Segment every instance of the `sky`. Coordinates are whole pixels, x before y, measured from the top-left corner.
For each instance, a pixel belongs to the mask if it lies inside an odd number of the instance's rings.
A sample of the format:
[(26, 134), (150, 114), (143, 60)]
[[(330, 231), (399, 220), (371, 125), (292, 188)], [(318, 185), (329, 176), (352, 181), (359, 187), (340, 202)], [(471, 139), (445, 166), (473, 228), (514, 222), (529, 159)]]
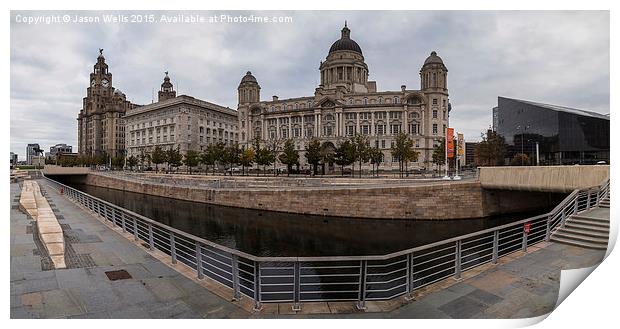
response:
[[(491, 124), (491, 109), (497, 105), (497, 96), (503, 96), (577, 108), (606, 114), (610, 112), (610, 27), (608, 11), (299, 11), (265, 12), (216, 11), (176, 12), (119, 11), (109, 12), (54, 12), (12, 11), (10, 33), (10, 150), (25, 159), (26, 143), (39, 143), (45, 151), (57, 143), (68, 143), (77, 152), (77, 118), (99, 48), (103, 48), (115, 88), (120, 89), (132, 103), (149, 104), (159, 88), (166, 70), (179, 94), (184, 94), (236, 109), (238, 83), (247, 71), (251, 71), (261, 85), (261, 100), (270, 100), (273, 94), (283, 98), (312, 96), (319, 80), (319, 63), (325, 58), (332, 43), (338, 39), (346, 19), (352, 37), (360, 46), (369, 69), (369, 80), (377, 81), (377, 91), (398, 90), (403, 83), (409, 89), (420, 89), (419, 69), (431, 51), (436, 51), (448, 69), (448, 85), (452, 109), (449, 124), (464, 135), (467, 141), (477, 141)], [(250, 16), (291, 17), (291, 23), (220, 22), (221, 15), (229, 17)], [(161, 18), (175, 18), (180, 14), (203, 16), (205, 23), (164, 23)], [(62, 23), (65, 14), (71, 20), (76, 16), (101, 19), (98, 23)], [(130, 22), (113, 23), (104, 22), (104, 14), (125, 16)], [(32, 20), (60, 16), (60, 22), (33, 24)], [(218, 17), (218, 22), (208, 22), (211, 16)], [(143, 22), (130, 21), (141, 17)]]

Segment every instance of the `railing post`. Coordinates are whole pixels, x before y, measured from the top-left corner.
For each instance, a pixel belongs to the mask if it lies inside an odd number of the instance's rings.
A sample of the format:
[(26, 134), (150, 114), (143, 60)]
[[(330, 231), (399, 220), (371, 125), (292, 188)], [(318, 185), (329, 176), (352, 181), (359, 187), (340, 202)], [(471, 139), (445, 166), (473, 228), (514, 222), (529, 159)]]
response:
[(294, 264), (294, 302), (292, 308), (293, 311), (299, 311), (301, 310), (300, 303), (300, 264), (297, 260)]
[(564, 227), (565, 225), (565, 221), (566, 215), (565, 208), (563, 208), (561, 214), (561, 222), (560, 227)]
[(407, 292), (405, 296), (405, 300), (410, 301), (410, 300), (414, 300), (413, 293), (413, 285), (414, 287), (413, 280), (413, 253), (409, 253), (406, 257), (407, 257), (407, 261), (406, 264), (407, 268), (406, 273), (407, 276), (406, 285)]
[(522, 246), (522, 250), (523, 252), (527, 252), (527, 246), (528, 234), (527, 234), (525, 229), (523, 229)]
[(365, 290), (367, 271), (367, 261), (365, 260), (361, 260), (360, 263), (360, 272), (359, 285), (358, 302), (356, 306), (358, 310), (366, 310), (365, 301), (366, 288)]
[(498, 258), (499, 238), (499, 230), (495, 230), (493, 236), (493, 249), (492, 260), (492, 264), (497, 264)]
[(111, 208), (112, 223), (114, 227), (115, 225), (116, 227), (116, 210), (115, 208)]
[(135, 216), (133, 219), (133, 227), (134, 239), (135, 241), (139, 241), (138, 226), (137, 222), (137, 218)]
[(177, 262), (176, 245), (175, 241), (174, 232), (171, 232), (170, 235), (170, 242), (171, 260), (172, 264), (176, 264)]
[(547, 218), (546, 224), (545, 241), (549, 242), (550, 238), (551, 221), (553, 217), (552, 215), (548, 215)]
[(126, 219), (125, 212), (121, 212), (121, 219), (122, 231), (125, 232), (126, 232)]
[(254, 264), (254, 305), (253, 310), (256, 311), (260, 311), (262, 306), (261, 305), (261, 295), (260, 291), (261, 283), (261, 279), (260, 262), (255, 261)]
[(573, 214), (577, 214), (578, 212), (578, 208), (579, 204), (578, 199), (579, 201), (579, 194), (577, 193), (575, 197), (574, 205), (574, 209)]
[(202, 265), (202, 254), (201, 250), (202, 248), (200, 242), (196, 242), (195, 246), (196, 258), (196, 262), (198, 277), (198, 279), (203, 279), (204, 277), (204, 275)]
[(148, 230), (149, 248), (150, 250), (154, 250), (154, 242), (153, 231), (152, 224), (150, 223), (148, 223)]
[(239, 280), (239, 271), (238, 256), (233, 254), (232, 257), (232, 268), (233, 290), (233, 300), (237, 301), (241, 298)]
[(591, 200), (590, 202), (591, 194), (591, 190), (588, 190), (587, 197), (586, 210), (589, 210), (591, 205)]
[(455, 254), (455, 272), (454, 277), (457, 281), (461, 279), (461, 247), (462, 241), (457, 239), (456, 243)]

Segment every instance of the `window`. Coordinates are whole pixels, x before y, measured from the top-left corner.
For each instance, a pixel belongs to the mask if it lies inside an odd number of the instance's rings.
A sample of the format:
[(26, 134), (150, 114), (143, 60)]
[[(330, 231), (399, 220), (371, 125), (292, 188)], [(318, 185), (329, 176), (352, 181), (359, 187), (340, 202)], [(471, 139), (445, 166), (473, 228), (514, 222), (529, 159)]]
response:
[(345, 113), (345, 119), (348, 120), (355, 120), (356, 118), (356, 113)]
[(385, 125), (380, 124), (375, 126), (375, 133), (378, 135), (384, 135), (386, 132), (386, 125)]
[(394, 102), (395, 104), (400, 103), (400, 100), (398, 96), (394, 96)]
[(333, 134), (333, 127), (331, 126), (324, 126), (324, 135), (327, 136), (332, 136)]
[(355, 126), (351, 125), (347, 125), (346, 128), (346, 135), (349, 136), (353, 136), (355, 133)]
[(412, 134), (418, 134), (419, 132), (419, 125), (417, 123), (413, 123), (409, 125), (409, 133)]
[(438, 112), (437, 110), (433, 110), (432, 114), (432, 118), (435, 119), (439, 118), (438, 117)]
[(398, 134), (400, 131), (400, 124), (394, 124), (390, 125), (391, 134)]
[(438, 103), (438, 101), (435, 97), (432, 101), (433, 106), (434, 105), (437, 105)]
[(301, 133), (301, 128), (299, 127), (294, 127), (293, 130), (293, 137), (297, 138), (300, 137)]
[(365, 96), (363, 99), (363, 104), (366, 105), (368, 104), (368, 100)]
[(433, 134), (437, 134), (438, 132), (438, 126), (437, 124), (433, 124), (432, 128), (432, 132)]
[(305, 137), (309, 138), (313, 137), (314, 133), (314, 131), (313, 127), (306, 127), (305, 132)]
[(386, 145), (385, 140), (381, 140), (381, 148), (385, 149)]
[(367, 135), (369, 134), (370, 126), (368, 125), (362, 125), (361, 128), (361, 132), (363, 135)]
[(383, 98), (381, 97), (379, 97), (379, 104), (383, 104)]

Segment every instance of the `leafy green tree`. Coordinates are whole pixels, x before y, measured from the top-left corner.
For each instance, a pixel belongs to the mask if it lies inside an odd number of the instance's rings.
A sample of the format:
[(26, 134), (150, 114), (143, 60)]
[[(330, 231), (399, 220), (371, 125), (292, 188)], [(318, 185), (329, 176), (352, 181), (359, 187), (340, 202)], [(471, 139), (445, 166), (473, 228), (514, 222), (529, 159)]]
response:
[(231, 170), (231, 175), (233, 174), (232, 167), (240, 162), (240, 158), (242, 151), (239, 147), (237, 143), (235, 143), (227, 147), (225, 147), (221, 158), (225, 168), (225, 170), (228, 165)]
[(334, 157), (334, 162), (341, 167), (341, 174), (344, 175), (344, 167), (353, 164), (355, 161), (354, 154), (354, 150), (350, 140), (346, 140), (338, 144), (335, 150)]
[(171, 167), (175, 169), (175, 170), (183, 164), (183, 156), (180, 151), (179, 147), (175, 148), (171, 148), (166, 151), (165, 152), (166, 156), (165, 156), (169, 172)]
[(369, 157), (370, 161), (373, 166), (373, 169), (377, 176), (378, 176), (378, 170), (379, 166), (383, 161), (383, 154), (380, 148), (376, 146), (369, 149)]
[(209, 166), (212, 166), (213, 170), (213, 174), (215, 174), (215, 165), (218, 158), (218, 156), (217, 152), (218, 152), (216, 144), (209, 144), (205, 150), (200, 155), (200, 162), (205, 165), (205, 176), (208, 172)]
[(439, 167), (445, 164), (445, 138), (442, 138), (440, 143), (436, 146), (434, 147), (432, 157), (432, 162), (438, 166)]
[(276, 167), (282, 147), (282, 141), (278, 139), (271, 139), (267, 141), (266, 148), (269, 152), (270, 153), (269, 158), (273, 164), (274, 168), (274, 176), (278, 175), (277, 174)]
[(313, 137), (306, 148), (305, 156), (308, 163), (312, 165), (313, 170), (313, 174), (316, 175), (317, 173), (317, 165), (321, 162), (322, 158), (320, 141)]
[[(253, 142), (253, 148), (255, 152), (255, 161), (258, 167), (262, 166), (264, 172), (266, 167), (275, 162), (275, 156), (273, 152), (268, 147), (261, 147), (261, 139), (258, 135)], [(257, 175), (260, 173), (257, 171)]]
[(256, 154), (253, 148), (248, 147), (241, 152), (239, 159), (239, 163), (241, 164), (242, 168), (242, 175), (245, 175), (245, 168), (247, 167), (251, 167), (255, 160), (255, 154)]
[(163, 164), (167, 160), (167, 156), (166, 151), (162, 150), (161, 146), (156, 146), (150, 156), (150, 160), (155, 164), (155, 169), (157, 173), (158, 171), (158, 166), (159, 164)]
[(391, 148), (391, 153), (394, 158), (398, 160), (399, 164), (399, 171), (400, 177), (403, 177), (403, 173), (408, 171), (407, 167), (409, 162), (418, 162), (419, 152), (415, 151), (413, 147), (413, 140), (409, 138), (407, 134), (401, 132), (397, 136), (394, 144)]
[(351, 138), (351, 144), (353, 148), (353, 157), (355, 162), (356, 160), (359, 164), (359, 176), (361, 179), (362, 169), (362, 164), (369, 161), (369, 157), (368, 150), (370, 149), (368, 137), (365, 135), (357, 134)]
[(138, 162), (138, 158), (134, 157), (136, 156), (131, 155), (131, 156), (127, 158), (127, 166), (129, 166), (130, 170), (134, 171), (133, 170), (133, 168), (136, 166)]
[(507, 149), (507, 146), (503, 137), (496, 132), (488, 129), (486, 135), (481, 133), (482, 141), (477, 144), (474, 149), (474, 157), (477, 166), (492, 166), (503, 165)]
[(292, 139), (287, 139), (284, 144), (283, 150), (279, 157), (279, 161), (287, 166), (287, 176), (290, 176), (290, 171), (292, 170), (292, 166), (299, 163), (299, 155), (297, 150), (295, 150), (295, 146)]
[(201, 157), (200, 156), (200, 152), (193, 150), (188, 150), (185, 155), (183, 160), (183, 164), (189, 169), (189, 173), (191, 176), (192, 172), (192, 168), (199, 165)]

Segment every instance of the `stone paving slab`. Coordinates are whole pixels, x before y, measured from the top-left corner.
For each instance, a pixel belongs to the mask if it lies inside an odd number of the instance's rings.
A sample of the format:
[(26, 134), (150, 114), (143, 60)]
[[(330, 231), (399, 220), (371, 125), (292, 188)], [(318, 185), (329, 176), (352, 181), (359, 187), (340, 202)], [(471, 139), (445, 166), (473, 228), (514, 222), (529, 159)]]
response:
[[(465, 271), (460, 282), (450, 278), (416, 291), (416, 300), (398, 307), (402, 301), (393, 301), (393, 305), (367, 302), (367, 312), (357, 310), (353, 303), (316, 303), (302, 304), (302, 313), (293, 312), (290, 304), (264, 304), (260, 312), (249, 312), (231, 303), (227, 297), (230, 291), (217, 285), (216, 294), (206, 289), (208, 280), (196, 281), (187, 277), (196, 275), (185, 267), (171, 268), (164, 258), (151, 254), (111, 229), (84, 210), (53, 191), (49, 191), (48, 196), (57, 206), (63, 218), (59, 223), (77, 229), (75, 249), (96, 259), (94, 267), (42, 271), (39, 257), (24, 252), (29, 246), (33, 250), (37, 248), (22, 228), (11, 232), (11, 318), (273, 318), (516, 318), (537, 316), (553, 311), (559, 286), (560, 270), (594, 265), (603, 259), (604, 251), (586, 249), (553, 243), (542, 243), (524, 253), (519, 251), (500, 259), (497, 265), (486, 265), (473, 271)], [(11, 209), (11, 227), (23, 228), (28, 225), (29, 218), (15, 209)], [(133, 278), (124, 280), (108, 281), (105, 271), (126, 269)], [(15, 184), (11, 184), (12, 201), (20, 190)], [(248, 306), (252, 303), (247, 297), (237, 303)]]

